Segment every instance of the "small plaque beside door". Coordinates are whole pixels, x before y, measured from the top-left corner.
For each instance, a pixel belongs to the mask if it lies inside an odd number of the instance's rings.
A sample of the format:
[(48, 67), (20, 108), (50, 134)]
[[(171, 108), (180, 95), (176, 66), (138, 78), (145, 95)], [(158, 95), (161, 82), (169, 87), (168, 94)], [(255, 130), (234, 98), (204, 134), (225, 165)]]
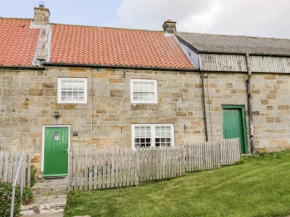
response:
[(60, 139), (60, 133), (59, 132), (55, 132), (54, 135), (54, 139), (55, 141), (59, 141)]

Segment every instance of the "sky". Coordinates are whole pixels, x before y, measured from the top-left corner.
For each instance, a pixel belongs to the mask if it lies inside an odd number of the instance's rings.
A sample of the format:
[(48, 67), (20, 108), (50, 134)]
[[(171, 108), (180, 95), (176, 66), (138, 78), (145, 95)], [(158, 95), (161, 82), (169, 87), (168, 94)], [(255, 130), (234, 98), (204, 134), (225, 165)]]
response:
[[(170, 19), (177, 22), (177, 30), (181, 32), (209, 33), (214, 34), (246, 35), (253, 36), (285, 38), (290, 38), (290, 0), (45, 0), (45, 7), (50, 9), (51, 18), (50, 21), (54, 23), (59, 23), (83, 25), (141, 29), (154, 30), (162, 30), (162, 26), (165, 20)], [(39, 5), (39, 0), (0, 0), (0, 17), (10, 17), (33, 18), (33, 8)]]

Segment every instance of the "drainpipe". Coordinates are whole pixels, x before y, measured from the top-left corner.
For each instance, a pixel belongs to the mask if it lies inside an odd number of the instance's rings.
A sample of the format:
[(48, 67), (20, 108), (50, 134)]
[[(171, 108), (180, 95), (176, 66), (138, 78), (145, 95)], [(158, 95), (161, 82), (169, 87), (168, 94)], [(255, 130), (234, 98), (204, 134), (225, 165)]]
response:
[(205, 130), (205, 134), (206, 142), (208, 142), (208, 134), (207, 119), (206, 110), (205, 95), (204, 79), (204, 73), (202, 69), (202, 62), (200, 56), (199, 58), (199, 63), (201, 75), (202, 85), (202, 96), (203, 100), (202, 98), (203, 104), (203, 115)]
[(251, 76), (252, 72), (251, 70), (250, 57), (248, 52), (246, 55), (246, 60), (247, 70), (248, 74), (246, 82), (247, 89), (247, 93), (248, 109), (249, 121), (250, 137), (250, 141), (251, 153), (254, 154), (255, 154), (254, 140), (253, 127), (253, 122), (252, 105), (251, 87)]

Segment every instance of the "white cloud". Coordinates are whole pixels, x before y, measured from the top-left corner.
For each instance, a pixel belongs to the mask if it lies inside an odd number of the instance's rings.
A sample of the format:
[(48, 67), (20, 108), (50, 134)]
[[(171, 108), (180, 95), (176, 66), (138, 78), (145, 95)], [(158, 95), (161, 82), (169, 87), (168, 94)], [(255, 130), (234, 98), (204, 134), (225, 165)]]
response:
[(177, 22), (177, 27), (178, 31), (224, 34), (247, 35), (252, 35), (270, 37), (279, 37), (290, 38), (290, 13), (290, 0), (199, 0), (121, 0), (120, 5), (117, 11), (119, 18), (114, 25), (121, 27), (144, 29), (161, 30), (163, 22), (169, 18)]

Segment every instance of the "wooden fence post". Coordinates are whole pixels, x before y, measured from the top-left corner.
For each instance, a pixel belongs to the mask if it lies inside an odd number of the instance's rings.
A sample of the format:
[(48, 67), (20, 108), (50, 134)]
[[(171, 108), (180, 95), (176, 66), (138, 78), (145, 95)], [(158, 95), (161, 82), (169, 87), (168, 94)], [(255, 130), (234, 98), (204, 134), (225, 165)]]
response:
[(186, 173), (185, 172), (186, 159), (185, 158), (185, 149), (184, 144), (185, 144), (183, 140), (182, 142), (182, 174)]
[(68, 150), (69, 163), (68, 174), (69, 178), (68, 187), (68, 192), (71, 192), (72, 188), (71, 190), (72, 184), (72, 172), (73, 174), (72, 167), (73, 158), (72, 154), (72, 150)]

